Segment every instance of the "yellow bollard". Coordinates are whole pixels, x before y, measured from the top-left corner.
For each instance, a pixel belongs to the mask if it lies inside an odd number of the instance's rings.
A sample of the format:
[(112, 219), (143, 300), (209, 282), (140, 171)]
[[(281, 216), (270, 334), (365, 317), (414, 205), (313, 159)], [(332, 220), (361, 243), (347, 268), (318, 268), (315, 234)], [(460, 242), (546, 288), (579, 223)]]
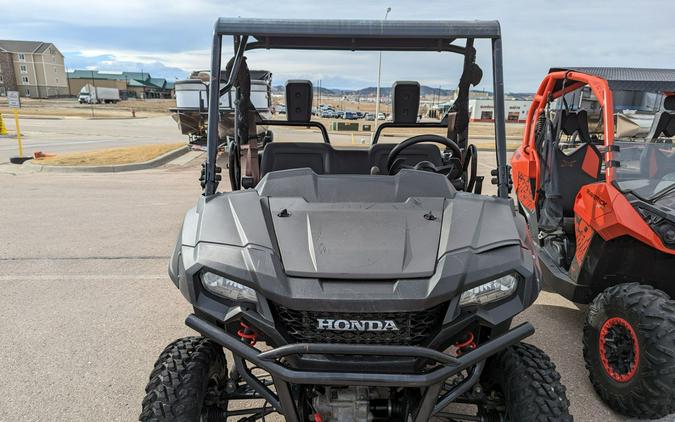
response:
[(7, 135), (7, 131), (1, 112), (0, 114), (0, 136), (5, 135)]
[(19, 150), (19, 157), (23, 157), (23, 148), (22, 144), (20, 128), (19, 123), (19, 115), (17, 110), (14, 110), (14, 116), (16, 128), (18, 146)]
[(355, 144), (355, 140), (353, 132), (351, 135), (351, 144), (353, 145)]

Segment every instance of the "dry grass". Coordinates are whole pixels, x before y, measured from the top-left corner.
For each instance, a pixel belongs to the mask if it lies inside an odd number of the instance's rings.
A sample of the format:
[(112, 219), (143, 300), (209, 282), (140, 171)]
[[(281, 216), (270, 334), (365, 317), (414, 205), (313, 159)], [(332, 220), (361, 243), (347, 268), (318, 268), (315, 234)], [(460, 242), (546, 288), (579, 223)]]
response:
[[(116, 104), (97, 104), (93, 106), (93, 118), (132, 118), (132, 108), (137, 117), (149, 117), (169, 114), (169, 108), (175, 107), (175, 100), (162, 100), (155, 99), (146, 101), (138, 100), (121, 101)], [(79, 104), (75, 98), (51, 99), (39, 99), (21, 98), (22, 107), (19, 111), (21, 115), (28, 116), (78, 117), (87, 118), (92, 118), (92, 105)], [(11, 112), (7, 105), (7, 99), (0, 96), (0, 113), (9, 115)]]
[(184, 143), (176, 143), (172, 144), (154, 144), (129, 147), (106, 149), (88, 152), (70, 153), (35, 160), (36, 163), (44, 165), (75, 166), (114, 165), (145, 162), (185, 145)]

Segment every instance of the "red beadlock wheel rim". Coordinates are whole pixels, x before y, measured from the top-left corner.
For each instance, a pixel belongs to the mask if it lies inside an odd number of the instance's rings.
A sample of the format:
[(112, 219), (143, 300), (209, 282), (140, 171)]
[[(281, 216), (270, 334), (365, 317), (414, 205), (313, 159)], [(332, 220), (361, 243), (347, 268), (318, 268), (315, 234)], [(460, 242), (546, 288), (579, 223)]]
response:
[(630, 381), (634, 376), (637, 371), (639, 362), (639, 345), (637, 336), (633, 328), (625, 319), (618, 317), (614, 317), (607, 320), (601, 328), (599, 335), (599, 352), (602, 365), (609, 377), (618, 382), (623, 383)]

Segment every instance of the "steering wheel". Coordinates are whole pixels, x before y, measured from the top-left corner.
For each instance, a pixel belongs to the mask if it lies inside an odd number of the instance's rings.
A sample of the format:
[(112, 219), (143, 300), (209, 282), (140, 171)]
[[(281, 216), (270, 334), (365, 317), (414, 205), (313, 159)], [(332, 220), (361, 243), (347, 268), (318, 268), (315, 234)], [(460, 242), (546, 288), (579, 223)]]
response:
[[(462, 167), (461, 160), (462, 154), (460, 149), (456, 142), (446, 137), (432, 134), (425, 134), (412, 137), (405, 140), (392, 149), (388, 155), (387, 164), (387, 171), (389, 175), (395, 174), (402, 169), (413, 169), (433, 172), (446, 175), (451, 181), (462, 175)], [(450, 164), (442, 166), (436, 166), (432, 163), (428, 161), (423, 161), (418, 163), (414, 166), (403, 164), (405, 159), (398, 157), (405, 149), (423, 142), (431, 142), (446, 146), (451, 152)]]

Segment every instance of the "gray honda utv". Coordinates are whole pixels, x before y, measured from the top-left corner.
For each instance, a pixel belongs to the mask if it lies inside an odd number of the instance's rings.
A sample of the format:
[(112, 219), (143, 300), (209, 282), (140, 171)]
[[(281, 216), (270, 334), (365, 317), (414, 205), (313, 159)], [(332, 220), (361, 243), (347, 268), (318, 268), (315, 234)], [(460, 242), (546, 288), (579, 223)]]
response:
[[(288, 421), (518, 421), (571, 421), (566, 394), (555, 367), (544, 352), (521, 341), (535, 332), (528, 322), (512, 327), (512, 319), (535, 301), (540, 289), (525, 221), (514, 209), (508, 196), (510, 188), (505, 145), (501, 40), (499, 22), (417, 21), (268, 20), (222, 18), (215, 23), (209, 101), (207, 156), (202, 173), (203, 195), (185, 217), (169, 269), (171, 279), (195, 309), (185, 323), (202, 335), (175, 340), (161, 354), (149, 378), (140, 421), (187, 421), (262, 420), (277, 412)], [(312, 87), (308, 81), (289, 81), (286, 86), (287, 120), (265, 120), (252, 108), (246, 50), (267, 49), (395, 51), (449, 52), (464, 56), (455, 104), (441, 122), (417, 122), (420, 88), (416, 82), (397, 82), (392, 89), (392, 120), (378, 127), (369, 148), (340, 149), (331, 145), (325, 126), (311, 119)], [(485, 39), (492, 43), (497, 166), (493, 173), (498, 195), (481, 197), (482, 179), (476, 175), (477, 151), (468, 141), (468, 90), (480, 82), (483, 73), (476, 63), (475, 40)], [(274, 142), (270, 128), (279, 126), (318, 127), (324, 139), (321, 143)], [(230, 193), (216, 191), (222, 175), (215, 158), (222, 139), (228, 139)], [(419, 128), (420, 134), (396, 144), (378, 143), (383, 128)], [(232, 127), (223, 127), (217, 103), (222, 95), (233, 95), (236, 107)], [(222, 36), (233, 37), (234, 55), (221, 74)], [(424, 135), (425, 128), (441, 128), (448, 136)]]

